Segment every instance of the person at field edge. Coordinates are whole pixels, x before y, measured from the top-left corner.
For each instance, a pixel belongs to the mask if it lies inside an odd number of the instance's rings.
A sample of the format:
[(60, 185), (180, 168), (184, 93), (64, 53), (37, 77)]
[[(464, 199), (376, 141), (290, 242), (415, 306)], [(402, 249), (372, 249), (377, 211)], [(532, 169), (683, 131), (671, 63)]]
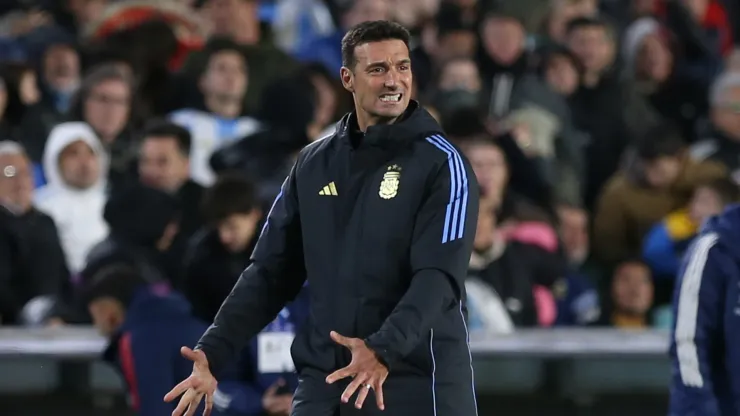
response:
[(182, 396), (173, 415), (182, 415), (205, 399), (207, 410), (212, 407), (218, 371), (308, 283), (310, 316), (292, 342), (274, 342), (268, 348), (276, 362), (293, 360), (300, 381), (291, 408), (291, 416), (335, 416), (339, 414), (469, 416), (477, 415), (466, 318), (464, 279), (473, 244), (479, 200), (478, 186), (470, 165), (455, 146), (448, 142), (436, 121), (411, 98), (412, 79), (408, 30), (389, 21), (369, 21), (353, 27), (342, 40), (343, 62), (340, 77), (345, 88), (353, 94), (356, 110), (343, 118), (334, 134), (303, 148), (274, 203), (253, 254), (251, 265), (244, 271), (210, 327), (194, 349), (183, 347), (181, 353), (193, 362), (193, 373), (164, 397), (167, 402)]

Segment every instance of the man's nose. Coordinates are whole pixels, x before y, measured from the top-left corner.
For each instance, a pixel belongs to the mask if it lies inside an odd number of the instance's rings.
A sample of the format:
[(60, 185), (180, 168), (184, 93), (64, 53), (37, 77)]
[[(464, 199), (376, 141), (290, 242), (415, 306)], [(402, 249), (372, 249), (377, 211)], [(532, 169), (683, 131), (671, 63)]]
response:
[(388, 71), (386, 75), (385, 80), (384, 86), (391, 89), (394, 89), (398, 87), (397, 82), (397, 78), (398, 74), (395, 71), (391, 70), (392, 71)]

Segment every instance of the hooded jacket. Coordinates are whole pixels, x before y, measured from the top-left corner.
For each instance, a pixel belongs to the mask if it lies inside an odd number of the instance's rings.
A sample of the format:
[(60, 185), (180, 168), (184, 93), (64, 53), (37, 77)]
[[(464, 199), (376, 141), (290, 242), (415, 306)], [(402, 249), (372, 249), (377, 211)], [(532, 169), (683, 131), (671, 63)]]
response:
[[(405, 113), (394, 124), (370, 126), (364, 134), (359, 129), (355, 114), (345, 116), (334, 135), (307, 146), (302, 152), (271, 209), (249, 265), (216, 316), (214, 323), (199, 341), (213, 372), (237, 354), (245, 343), (273, 320), (286, 303), (294, 299), (308, 280), (310, 312), (308, 322), (297, 335), (290, 351), (299, 375), (318, 372), (325, 375), (350, 364), (351, 352), (330, 340), (330, 331), (364, 340), (390, 369), (390, 380), (424, 386), (421, 391), (387, 390), (386, 403), (396, 403), (398, 414), (474, 415), (472, 368), (467, 336), (464, 281), (476, 226), (479, 189), (472, 169), (459, 150), (445, 139), (437, 122), (415, 102), (411, 102)], [(413, 402), (405, 401), (414, 392)]]
[(740, 414), (740, 300), (740, 206), (736, 205), (730, 207), (722, 214), (709, 220), (690, 248), (679, 275), (673, 301), (675, 321), (671, 339), (672, 378), (669, 416), (727, 416)]
[[(71, 273), (77, 273), (84, 267), (87, 254), (92, 247), (105, 238), (109, 229), (103, 218), (103, 211), (106, 200), (105, 190), (108, 167), (108, 158), (97, 136), (87, 124), (82, 122), (68, 122), (56, 126), (50, 133), (43, 156), (43, 166), (47, 181), (47, 185), (37, 191), (34, 202), (37, 208), (52, 217), (58, 228), (61, 242)], [(60, 155), (68, 146), (77, 141), (81, 141), (87, 144), (99, 158), (100, 168), (98, 181), (87, 189), (76, 189), (65, 183), (60, 170)]]

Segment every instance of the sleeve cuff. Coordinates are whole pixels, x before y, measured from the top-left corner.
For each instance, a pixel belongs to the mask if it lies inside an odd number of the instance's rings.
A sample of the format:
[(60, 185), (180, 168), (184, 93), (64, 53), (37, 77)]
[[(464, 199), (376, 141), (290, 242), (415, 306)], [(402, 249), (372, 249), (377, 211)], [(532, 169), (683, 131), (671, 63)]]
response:
[(382, 342), (378, 340), (378, 336), (374, 334), (369, 337), (365, 340), (367, 347), (373, 351), (380, 362), (390, 371), (392, 366), (396, 361), (398, 359), (397, 355), (384, 346)]

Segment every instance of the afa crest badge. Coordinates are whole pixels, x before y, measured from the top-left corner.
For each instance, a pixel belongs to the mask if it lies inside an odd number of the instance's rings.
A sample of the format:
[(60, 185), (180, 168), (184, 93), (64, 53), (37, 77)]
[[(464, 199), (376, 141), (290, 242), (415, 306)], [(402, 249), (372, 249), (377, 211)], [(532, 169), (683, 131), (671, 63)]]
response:
[(379, 194), (380, 197), (387, 200), (393, 198), (397, 195), (400, 183), (401, 171), (401, 167), (397, 165), (389, 166), (387, 172), (383, 175), (383, 179), (380, 185)]

